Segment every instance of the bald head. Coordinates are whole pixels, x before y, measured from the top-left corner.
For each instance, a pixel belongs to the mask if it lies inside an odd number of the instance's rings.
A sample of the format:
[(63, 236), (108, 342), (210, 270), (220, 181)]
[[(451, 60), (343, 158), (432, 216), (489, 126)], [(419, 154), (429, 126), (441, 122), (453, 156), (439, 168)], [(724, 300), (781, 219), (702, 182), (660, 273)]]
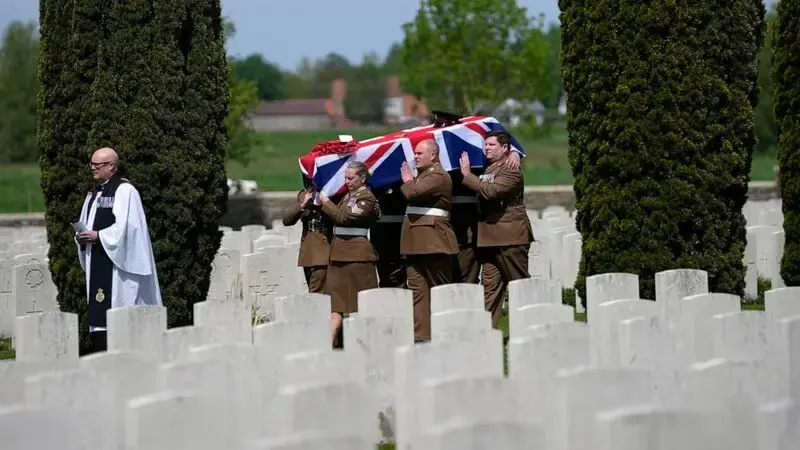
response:
[(438, 161), (439, 147), (435, 140), (431, 139), (425, 139), (427, 140), (420, 141), (414, 149), (414, 158), (416, 167), (420, 171), (427, 169)]
[(118, 162), (118, 155), (116, 151), (112, 148), (108, 147), (97, 149), (92, 156), (92, 160), (98, 159), (96, 160), (110, 161), (117, 165)]
[(107, 147), (96, 150), (92, 155), (90, 165), (94, 179), (98, 182), (103, 182), (109, 179), (117, 172), (118, 164), (118, 155), (114, 149)]

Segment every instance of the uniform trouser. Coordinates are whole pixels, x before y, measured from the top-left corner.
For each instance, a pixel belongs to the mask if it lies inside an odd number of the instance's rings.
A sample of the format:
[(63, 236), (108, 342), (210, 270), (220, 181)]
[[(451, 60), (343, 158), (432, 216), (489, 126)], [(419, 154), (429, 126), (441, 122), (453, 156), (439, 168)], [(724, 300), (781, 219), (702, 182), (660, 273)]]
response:
[(324, 286), (327, 272), (327, 266), (312, 266), (310, 267), (303, 267), (305, 277), (308, 287), (309, 293), (323, 293)]
[(465, 248), (461, 248), (457, 256), (457, 265), (454, 269), (453, 278), (454, 282), (478, 284), (479, 280), (480, 265), (477, 258), (476, 252), (474, 247), (467, 247)]
[(451, 283), (453, 278), (454, 260), (455, 255), (441, 254), (428, 254), (424, 255), (407, 255), (407, 271), (408, 287), (413, 291), (414, 329), (415, 341), (429, 341), (431, 337), (430, 315), (431, 317), (430, 289), (436, 286)]
[(509, 282), (517, 279), (530, 278), (528, 270), (528, 252), (530, 244), (499, 247), (484, 247), (479, 249), (479, 261), (482, 267), (481, 281), (484, 287), (485, 301), (485, 309), (491, 313), (493, 327), (498, 328), (502, 310), (502, 306)]
[(379, 280), (379, 287), (384, 288), (405, 288), (407, 279), (405, 265), (399, 255), (394, 256), (396, 257), (386, 258), (381, 257), (376, 263), (376, 268)]

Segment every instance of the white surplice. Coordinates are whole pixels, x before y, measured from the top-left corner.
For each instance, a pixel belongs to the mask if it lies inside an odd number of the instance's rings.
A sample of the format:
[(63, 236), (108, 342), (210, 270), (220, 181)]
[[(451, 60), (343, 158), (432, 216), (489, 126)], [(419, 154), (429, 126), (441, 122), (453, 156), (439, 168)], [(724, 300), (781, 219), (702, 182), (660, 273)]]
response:
[[(92, 246), (102, 245), (113, 264), (111, 308), (144, 305), (162, 305), (160, 290), (151, 242), (144, 212), (138, 191), (129, 183), (124, 182), (116, 189), (112, 210), (115, 217), (115, 224), (98, 232), (98, 241), (86, 245), (84, 251), (78, 246), (80, 263), (85, 272), (87, 301), (89, 301), (90, 274)], [(93, 194), (89, 193), (84, 202), (81, 213), (81, 219), (88, 229), (92, 229), (98, 204), (97, 197), (92, 204), (91, 210), (87, 212), (87, 206)], [(92, 330), (101, 330), (104, 328), (93, 328)]]

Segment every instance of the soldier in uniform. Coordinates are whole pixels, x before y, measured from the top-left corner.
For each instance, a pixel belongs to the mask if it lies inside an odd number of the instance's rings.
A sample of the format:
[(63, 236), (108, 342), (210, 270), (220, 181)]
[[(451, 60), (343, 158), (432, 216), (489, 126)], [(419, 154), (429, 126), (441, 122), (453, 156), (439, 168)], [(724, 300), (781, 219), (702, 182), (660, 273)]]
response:
[(322, 210), (335, 224), (329, 259), (328, 271), (324, 291), (331, 296), (331, 320), (332, 342), (336, 345), (338, 332), (341, 327), (344, 315), (358, 311), (358, 291), (378, 288), (376, 269), (377, 254), (368, 238), (369, 229), (381, 215), (377, 200), (366, 184), (369, 174), (368, 167), (363, 162), (357, 161), (348, 164), (345, 173), (345, 181), (349, 191), (337, 206), (323, 194), (320, 194)]
[(405, 266), (400, 253), (400, 237), (406, 206), (406, 200), (401, 191), (399, 184), (373, 190), (381, 210), (381, 217), (370, 230), (370, 239), (378, 255), (377, 268), (380, 287), (401, 288), (406, 287), (406, 279)]
[(401, 176), (403, 183), (401, 190), (408, 203), (402, 227), (400, 253), (406, 257), (408, 286), (413, 292), (415, 341), (430, 341), (430, 289), (436, 286), (451, 283), (453, 279), (454, 259), (459, 249), (449, 217), (451, 207), (452, 183), (450, 176), (441, 166), (438, 159), (439, 149), (433, 138), (418, 143), (414, 150), (414, 159), (418, 173), (415, 179), (408, 164), (404, 162), (401, 168)]
[[(478, 212), (478, 202), (475, 192), (463, 185), (463, 174), (457, 170), (450, 173), (453, 185), (453, 190), (451, 220), (459, 247), (459, 252), (457, 256), (457, 266), (454, 273), (454, 281), (465, 283), (478, 283), (480, 268), (477, 257), (477, 228), (479, 219)], [(512, 150), (503, 164), (511, 170), (519, 170), (520, 160), (520, 154)], [(477, 176), (483, 175), (484, 168), (472, 168), (471, 172)]]
[(489, 165), (483, 176), (479, 177), (471, 173), (469, 157), (463, 152), (460, 159), (460, 169), (463, 176), (463, 185), (477, 193), (479, 202), (479, 218), (477, 239), (478, 259), (483, 269), (481, 277), (485, 292), (485, 307), (492, 315), (493, 327), (498, 328), (502, 304), (509, 281), (530, 277), (528, 270), (528, 251), (533, 240), (533, 231), (524, 206), (524, 181), (521, 171), (509, 169), (505, 164), (510, 152), (509, 134), (503, 132), (493, 132), (488, 135), (485, 141), (485, 151)]
[(290, 206), (284, 211), (283, 220), (284, 226), (294, 226), (298, 220), (302, 221), (302, 231), (298, 262), (298, 266), (303, 267), (305, 278), (310, 293), (322, 293), (326, 277), (333, 227), (331, 221), (314, 202), (315, 193), (312, 185), (299, 192), (295, 203)]

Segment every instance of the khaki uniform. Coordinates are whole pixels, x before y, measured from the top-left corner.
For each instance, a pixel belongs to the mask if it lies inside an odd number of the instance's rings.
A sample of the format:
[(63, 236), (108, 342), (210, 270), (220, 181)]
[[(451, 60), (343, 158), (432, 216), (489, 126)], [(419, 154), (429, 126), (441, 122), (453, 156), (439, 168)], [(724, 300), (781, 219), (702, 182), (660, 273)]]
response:
[(302, 220), (302, 231), (298, 262), (298, 266), (303, 267), (306, 281), (309, 291), (313, 293), (322, 293), (326, 277), (333, 227), (331, 220), (322, 212), (321, 208), (310, 201), (305, 208), (299, 207), (305, 192), (300, 191), (297, 202), (284, 210), (283, 221), (284, 226), (294, 226), (298, 220)]
[(402, 193), (399, 184), (385, 188), (373, 190), (379, 204), (381, 212), (381, 218), (370, 228), (370, 239), (378, 255), (377, 268), (380, 287), (399, 288), (406, 288), (406, 278), (405, 265), (400, 254), (400, 238), (406, 207), (406, 200)]
[(335, 225), (324, 292), (331, 296), (331, 311), (344, 314), (358, 312), (358, 291), (377, 288), (378, 284), (375, 265), (377, 255), (367, 236), (369, 228), (381, 215), (376, 198), (367, 187), (362, 187), (354, 193), (348, 193), (336, 206), (331, 202), (323, 202), (322, 211), (330, 217)]
[[(477, 234), (477, 225), (479, 220), (477, 198), (475, 192), (462, 185), (463, 175), (458, 171), (453, 171), (451, 175), (453, 186), (451, 221), (459, 247), (459, 252), (457, 256), (457, 265), (454, 271), (454, 282), (471, 283), (478, 283), (480, 268), (477, 258), (476, 242)], [(484, 169), (477, 169), (479, 174)], [(477, 173), (475, 168), (472, 173)]]
[(403, 184), (401, 190), (408, 202), (406, 213), (401, 232), (400, 253), (406, 257), (408, 286), (413, 291), (415, 340), (420, 341), (430, 340), (430, 288), (452, 282), (455, 256), (459, 250), (455, 235), (449, 219), (452, 194), (452, 181), (448, 174), (438, 163), (418, 174), (415, 180)]
[(465, 176), (463, 184), (478, 193), (480, 220), (478, 224), (477, 244), (479, 261), (483, 267), (482, 279), (485, 295), (485, 307), (492, 315), (493, 327), (498, 328), (502, 304), (509, 281), (530, 277), (528, 270), (528, 251), (534, 238), (531, 224), (524, 207), (524, 183), (521, 171), (513, 171), (504, 166), (502, 161), (489, 166), (482, 178), (472, 174)]

